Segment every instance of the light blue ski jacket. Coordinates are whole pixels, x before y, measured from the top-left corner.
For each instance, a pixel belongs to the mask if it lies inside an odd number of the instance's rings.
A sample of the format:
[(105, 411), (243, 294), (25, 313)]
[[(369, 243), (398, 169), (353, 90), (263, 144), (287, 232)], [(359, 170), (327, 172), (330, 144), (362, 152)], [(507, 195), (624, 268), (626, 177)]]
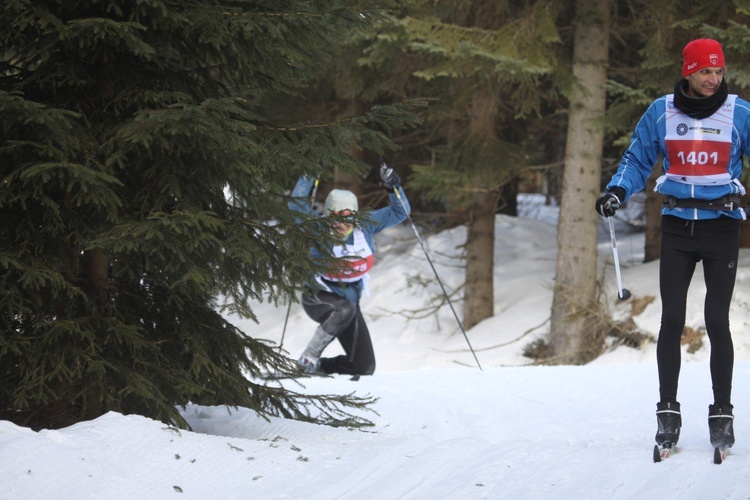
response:
[[(623, 155), (617, 171), (605, 189), (609, 193), (613, 187), (622, 188), (626, 194), (623, 203), (634, 193), (643, 189), (661, 153), (663, 158), (663, 173), (667, 173), (670, 167), (666, 146), (666, 110), (669, 96), (662, 96), (653, 102), (638, 122), (632, 135), (630, 145)], [(731, 194), (743, 194), (744, 190), (739, 183), (743, 165), (742, 154), (747, 156), (750, 149), (750, 103), (738, 97), (735, 102), (732, 127), (732, 139), (728, 169), (732, 182), (721, 185), (707, 185), (691, 184), (668, 179), (656, 187), (657, 191), (666, 196), (673, 196), (680, 199), (692, 198), (706, 200), (718, 199)], [(692, 220), (717, 218), (723, 215), (742, 220), (744, 213), (742, 209), (724, 211), (674, 207), (664, 207), (661, 215), (670, 215)]]
[[(358, 227), (363, 233), (368, 246), (375, 255), (374, 235), (383, 230), (396, 225), (405, 220), (410, 212), (410, 205), (401, 186), (397, 188), (401, 198), (399, 201), (395, 192), (389, 194), (390, 206), (374, 210), (366, 216), (366, 220), (361, 220)], [(309, 198), (315, 180), (308, 177), (301, 177), (292, 192), (292, 199), (289, 203), (289, 208), (296, 211), (309, 214), (314, 213)], [(357, 303), (361, 297), (365, 286), (364, 279), (357, 282), (339, 286), (334, 285), (329, 287), (331, 291), (340, 295), (353, 302)], [(323, 256), (314, 247), (310, 251), (311, 258), (318, 259)], [(347, 243), (351, 243), (353, 236), (349, 235)]]

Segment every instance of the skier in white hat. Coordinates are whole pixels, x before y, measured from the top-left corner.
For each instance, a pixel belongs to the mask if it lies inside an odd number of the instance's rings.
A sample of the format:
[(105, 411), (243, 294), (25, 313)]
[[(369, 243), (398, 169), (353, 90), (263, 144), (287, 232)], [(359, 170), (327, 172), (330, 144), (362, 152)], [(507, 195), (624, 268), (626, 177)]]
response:
[[(390, 206), (371, 211), (366, 218), (358, 218), (356, 225), (353, 217), (359, 208), (356, 195), (348, 190), (334, 189), (328, 195), (324, 204), (324, 216), (336, 218), (331, 224), (341, 242), (330, 247), (327, 258), (334, 257), (340, 264), (333, 270), (317, 275), (315, 280), (302, 295), (301, 302), (306, 314), (320, 324), (298, 361), (301, 369), (309, 373), (335, 373), (357, 375), (371, 375), (375, 369), (375, 359), (370, 334), (360, 309), (360, 298), (366, 290), (370, 271), (375, 261), (374, 234), (405, 221), (410, 210), (409, 204), (400, 185), (400, 178), (391, 168), (382, 165), (380, 172), (383, 185), (389, 193)], [(308, 177), (302, 177), (297, 183), (292, 193), (293, 199), (289, 208), (311, 214), (312, 208), (308, 200), (315, 181)], [(338, 339), (346, 354), (328, 358), (321, 357), (323, 351), (334, 339)], [(324, 256), (314, 247), (311, 252), (312, 259), (321, 260)]]

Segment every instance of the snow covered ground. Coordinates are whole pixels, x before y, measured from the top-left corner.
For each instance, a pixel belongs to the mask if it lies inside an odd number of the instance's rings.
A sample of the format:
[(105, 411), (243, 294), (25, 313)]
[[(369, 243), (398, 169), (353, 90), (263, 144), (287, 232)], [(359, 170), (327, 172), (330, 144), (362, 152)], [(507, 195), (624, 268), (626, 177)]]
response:
[[(482, 367), (480, 371), (448, 306), (434, 312), (430, 303), (441, 292), (409, 225), (390, 230), (381, 237), (380, 259), (372, 273), (372, 295), (363, 301), (378, 360), (376, 375), (354, 382), (343, 376), (310, 379), (303, 390), (315, 393), (372, 395), (379, 398), (367, 416), (376, 426), (360, 432), (276, 419), (265, 421), (246, 409), (191, 406), (183, 410), (194, 431), (179, 431), (140, 416), (113, 413), (60, 430), (35, 432), (0, 420), (0, 499), (163, 499), (167, 498), (276, 499), (589, 499), (750, 498), (750, 250), (743, 250), (731, 316), (737, 357), (734, 386), (737, 443), (725, 464), (713, 465), (706, 420), (708, 403), (712, 403), (707, 344), (693, 353), (684, 352), (679, 396), (683, 409), (682, 452), (662, 464), (651, 462), (658, 390), (653, 342), (636, 349), (612, 344), (608, 352), (587, 366), (538, 367), (522, 354), (525, 347), (547, 332), (555, 264), (555, 229), (547, 207), (539, 206), (521, 219), (497, 216), (495, 317), (466, 332)], [(600, 258), (606, 269), (612, 315), (627, 318), (637, 300), (650, 295), (656, 299), (633, 319), (643, 332), (655, 335), (660, 320), (656, 263), (642, 264), (643, 236), (617, 233), (623, 283), (634, 295), (628, 302), (617, 302), (608, 231), (602, 222)], [(459, 254), (466, 230), (458, 228), (424, 239), (447, 290), (454, 291), (462, 282)], [(280, 341), (287, 308), (258, 303), (260, 324), (234, 319), (251, 335)], [(294, 358), (300, 353), (315, 328), (298, 304), (292, 306), (283, 345)], [(687, 326), (702, 329), (703, 280), (700, 268), (691, 287)], [(340, 352), (333, 345), (326, 354)]]

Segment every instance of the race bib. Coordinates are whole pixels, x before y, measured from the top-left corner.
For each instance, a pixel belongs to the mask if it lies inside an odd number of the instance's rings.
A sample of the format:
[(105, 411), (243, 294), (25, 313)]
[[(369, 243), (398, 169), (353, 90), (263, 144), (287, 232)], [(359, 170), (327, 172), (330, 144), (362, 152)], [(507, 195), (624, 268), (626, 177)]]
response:
[(705, 185), (723, 185), (732, 182), (729, 169), (732, 140), (732, 124), (734, 109), (735, 95), (729, 95), (722, 107), (710, 117), (702, 120), (697, 120), (689, 117), (674, 107), (672, 95), (667, 98), (666, 129), (667, 130), (665, 139), (669, 161), (669, 168), (664, 177), (678, 182)]

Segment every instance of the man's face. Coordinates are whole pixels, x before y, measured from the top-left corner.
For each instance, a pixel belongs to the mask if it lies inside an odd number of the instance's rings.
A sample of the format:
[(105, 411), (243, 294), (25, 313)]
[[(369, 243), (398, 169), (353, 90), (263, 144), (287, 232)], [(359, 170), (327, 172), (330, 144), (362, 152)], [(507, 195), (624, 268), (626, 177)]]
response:
[(354, 218), (353, 213), (349, 210), (345, 210), (338, 212), (330, 212), (330, 216), (336, 217), (337, 220), (333, 221), (333, 227), (339, 234), (343, 235), (347, 235), (353, 228), (354, 223), (353, 222)]
[(716, 93), (724, 77), (724, 69), (720, 67), (707, 67), (690, 74), (686, 78), (688, 85), (687, 94), (693, 97), (708, 97)]

